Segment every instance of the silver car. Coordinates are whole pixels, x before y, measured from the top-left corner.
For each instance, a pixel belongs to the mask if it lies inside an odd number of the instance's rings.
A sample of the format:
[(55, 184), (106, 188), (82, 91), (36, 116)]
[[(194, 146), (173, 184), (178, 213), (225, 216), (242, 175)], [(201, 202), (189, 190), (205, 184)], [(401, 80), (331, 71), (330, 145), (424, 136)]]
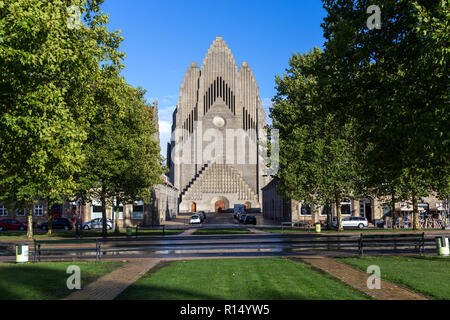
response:
[[(98, 229), (102, 229), (103, 227), (103, 219), (101, 218), (97, 218), (87, 222), (83, 223), (83, 226), (82, 226), (84, 230)], [(108, 218), (106, 220), (107, 229), (110, 230), (112, 229), (112, 220)]]
[[(367, 219), (363, 217), (346, 217), (341, 220), (343, 229), (344, 228), (356, 228), (363, 229), (364, 227), (368, 227), (369, 224)], [(332, 225), (333, 227), (337, 227), (337, 221), (333, 221)]]

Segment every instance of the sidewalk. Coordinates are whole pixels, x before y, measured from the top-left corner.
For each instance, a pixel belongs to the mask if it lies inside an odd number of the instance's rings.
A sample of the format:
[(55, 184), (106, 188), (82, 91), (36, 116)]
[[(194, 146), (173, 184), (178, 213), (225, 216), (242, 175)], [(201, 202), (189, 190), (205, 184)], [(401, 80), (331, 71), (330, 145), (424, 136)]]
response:
[(342, 281), (343, 281), (355, 288), (379, 300), (429, 300), (425, 297), (388, 281), (381, 280), (381, 289), (369, 289), (367, 286), (367, 281), (369, 274), (340, 262), (332, 259), (321, 256), (315, 256), (307, 257), (303, 256), (298, 258), (307, 263), (328, 273)]
[(73, 293), (64, 299), (62, 300), (112, 300), (115, 298), (129, 286), (137, 280), (160, 261), (160, 259), (136, 259), (138, 260), (133, 260), (124, 266), (88, 285), (87, 287)]

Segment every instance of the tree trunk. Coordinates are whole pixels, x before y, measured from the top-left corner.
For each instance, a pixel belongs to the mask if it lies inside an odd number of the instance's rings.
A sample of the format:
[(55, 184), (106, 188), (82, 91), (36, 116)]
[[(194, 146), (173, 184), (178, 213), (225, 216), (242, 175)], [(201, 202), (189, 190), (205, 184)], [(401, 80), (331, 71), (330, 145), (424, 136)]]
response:
[(51, 211), (51, 207), (52, 205), (49, 201), (48, 204), (47, 210), (48, 220), (48, 228), (47, 235), (52, 235), (52, 226), (53, 216), (50, 211)]
[(27, 237), (28, 239), (32, 239), (33, 237), (33, 203), (31, 202), (27, 202), (26, 206), (27, 206), (26, 210), (27, 214)]
[(106, 214), (106, 200), (104, 195), (101, 195), (100, 199), (102, 204), (102, 237), (106, 238), (107, 236), (107, 231)]
[(413, 230), (419, 230), (420, 228), (419, 222), (418, 207), (417, 199), (416, 195), (413, 195), (412, 201), (413, 203)]
[(114, 222), (115, 224), (114, 229), (115, 227), (115, 232), (116, 234), (120, 233), (119, 225), (119, 221), (120, 207), (120, 203), (119, 199), (116, 198), (116, 203), (115, 212), (116, 210)]
[(341, 198), (339, 194), (340, 193), (335, 193), (336, 210), (337, 214), (337, 222), (338, 232), (344, 231), (343, 230), (341, 218), (341, 207), (340, 202), (341, 204)]
[(331, 218), (332, 203), (329, 199), (327, 202), (328, 203), (327, 206), (327, 230), (330, 230), (331, 228), (331, 223), (332, 223), (331, 219), (332, 217)]
[(393, 229), (397, 229), (396, 219), (395, 204), (395, 195), (393, 190), (392, 189), (391, 200), (391, 211), (392, 227)]

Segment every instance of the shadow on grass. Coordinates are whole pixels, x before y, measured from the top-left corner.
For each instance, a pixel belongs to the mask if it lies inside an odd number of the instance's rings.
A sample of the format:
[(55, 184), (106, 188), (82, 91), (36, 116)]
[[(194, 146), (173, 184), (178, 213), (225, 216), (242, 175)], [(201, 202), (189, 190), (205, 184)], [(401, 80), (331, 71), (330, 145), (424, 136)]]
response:
[(66, 273), (67, 267), (71, 265), (76, 265), (80, 266), (81, 272), (81, 284), (82, 288), (86, 286), (100, 277), (112, 271), (121, 264), (109, 264), (105, 265), (90, 263), (65, 262), (63, 263), (51, 263), (18, 265), (11, 263), (5, 263), (0, 265), (0, 296), (2, 300), (53, 300), (63, 298), (74, 292), (74, 290), (68, 290), (66, 281), (70, 275)]

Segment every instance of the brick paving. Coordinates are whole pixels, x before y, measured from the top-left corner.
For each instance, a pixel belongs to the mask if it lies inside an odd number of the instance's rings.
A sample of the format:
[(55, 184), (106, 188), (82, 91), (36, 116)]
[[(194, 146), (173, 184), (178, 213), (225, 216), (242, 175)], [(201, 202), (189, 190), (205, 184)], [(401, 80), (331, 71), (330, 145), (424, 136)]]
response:
[(367, 286), (367, 280), (370, 275), (360, 270), (352, 267), (348, 265), (326, 257), (320, 256), (311, 256), (307, 257), (303, 256), (299, 258), (303, 261), (308, 263), (315, 267), (320, 269), (345, 282), (355, 288), (379, 300), (427, 300), (427, 298), (423, 296), (393, 283), (387, 281), (381, 280), (381, 289), (369, 289)]
[(115, 298), (160, 261), (160, 259), (133, 259), (131, 262), (90, 284), (86, 287), (73, 293), (63, 300), (112, 300)]

